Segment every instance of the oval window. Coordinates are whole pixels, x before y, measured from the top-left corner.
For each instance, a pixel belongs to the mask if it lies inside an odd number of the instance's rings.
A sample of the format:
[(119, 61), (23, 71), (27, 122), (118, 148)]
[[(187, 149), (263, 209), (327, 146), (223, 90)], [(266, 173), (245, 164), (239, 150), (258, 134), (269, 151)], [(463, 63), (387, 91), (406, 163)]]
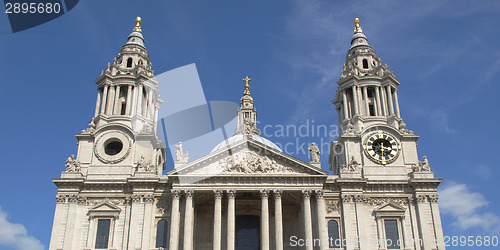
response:
[(114, 140), (114, 141), (109, 142), (105, 147), (105, 153), (108, 155), (115, 155), (119, 153), (120, 153), (123, 148), (123, 145), (121, 141)]

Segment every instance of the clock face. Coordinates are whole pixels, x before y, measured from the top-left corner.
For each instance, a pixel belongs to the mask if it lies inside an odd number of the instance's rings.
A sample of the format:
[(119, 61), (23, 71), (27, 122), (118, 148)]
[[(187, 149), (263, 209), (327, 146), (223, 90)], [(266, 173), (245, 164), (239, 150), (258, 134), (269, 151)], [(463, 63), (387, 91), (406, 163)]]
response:
[(369, 157), (369, 158), (375, 162), (380, 163), (384, 165), (389, 163), (395, 160), (399, 153), (400, 146), (397, 140), (393, 136), (382, 132), (378, 132), (371, 135), (367, 138), (364, 146), (365, 152)]

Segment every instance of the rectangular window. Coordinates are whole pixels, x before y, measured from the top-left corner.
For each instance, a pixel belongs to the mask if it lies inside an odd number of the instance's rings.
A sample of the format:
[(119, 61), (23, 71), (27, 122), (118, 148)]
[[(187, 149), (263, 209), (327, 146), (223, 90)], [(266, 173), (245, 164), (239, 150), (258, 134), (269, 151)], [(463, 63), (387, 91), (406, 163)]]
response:
[(386, 237), (386, 241), (387, 249), (400, 249), (399, 235), (398, 228), (398, 221), (396, 220), (384, 220), (385, 233)]
[(107, 249), (108, 247), (109, 236), (110, 230), (110, 226), (111, 220), (109, 219), (99, 219), (98, 222), (97, 228), (96, 241), (95, 248), (98, 249)]

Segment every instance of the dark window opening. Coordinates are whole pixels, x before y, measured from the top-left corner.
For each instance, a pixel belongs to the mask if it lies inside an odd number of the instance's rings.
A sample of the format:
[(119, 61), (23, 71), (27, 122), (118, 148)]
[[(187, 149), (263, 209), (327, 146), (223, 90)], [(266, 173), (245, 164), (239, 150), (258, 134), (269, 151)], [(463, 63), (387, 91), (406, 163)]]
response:
[(387, 249), (400, 249), (399, 239), (398, 226), (397, 220), (384, 220), (384, 222), (386, 238)]
[(110, 226), (110, 219), (99, 219), (98, 221), (96, 239), (95, 248), (98, 249), (107, 249), (108, 247), (109, 236)]
[(122, 103), (121, 110), (120, 114), (123, 115), (125, 115), (126, 107), (126, 103)]
[(367, 96), (368, 98), (372, 98), (373, 96), (372, 90), (368, 88), (367, 91)]
[(132, 61), (133, 63), (132, 58), (128, 58), (127, 63), (127, 68), (131, 68), (132, 66)]
[(368, 63), (367, 59), (363, 59), (362, 63), (363, 61), (363, 69), (368, 69)]
[(375, 116), (376, 115), (375, 112), (374, 106), (375, 105), (371, 104), (369, 106), (369, 112), (370, 116)]
[(167, 247), (168, 231), (168, 223), (165, 219), (161, 219), (163, 220), (158, 221), (157, 225), (156, 244), (156, 248), (165, 248)]
[(248, 198), (252, 198), (253, 194), (250, 192), (243, 192), (243, 197)]
[(123, 148), (123, 144), (119, 141), (111, 141), (113, 142), (109, 142), (105, 147), (105, 153), (108, 155), (115, 155), (121, 152), (122, 148)]
[(340, 239), (339, 226), (337, 221), (335, 220), (330, 220), (328, 223), (328, 234), (329, 240), (328, 238), (329, 244), (329, 248), (340, 248), (341, 244)]

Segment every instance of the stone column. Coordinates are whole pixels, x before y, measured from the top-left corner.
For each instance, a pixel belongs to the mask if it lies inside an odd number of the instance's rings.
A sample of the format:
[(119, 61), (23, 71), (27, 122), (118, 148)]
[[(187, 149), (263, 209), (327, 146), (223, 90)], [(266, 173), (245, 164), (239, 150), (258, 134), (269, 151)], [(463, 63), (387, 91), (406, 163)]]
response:
[(364, 102), (365, 106), (366, 116), (370, 116), (369, 104), (367, 92), (367, 87), (365, 87), (367, 86), (363, 87), (363, 94)]
[(401, 118), (399, 105), (397, 91), (396, 89), (394, 92), (394, 94), (395, 108), (396, 112), (396, 116), (399, 118)]
[(180, 218), (179, 205), (179, 201), (181, 193), (181, 191), (179, 190), (172, 190), (172, 199), (171, 222), (169, 248), (170, 249), (178, 250), (179, 236)]
[(101, 96), (102, 90), (100, 89), (98, 89), (98, 93), (96, 103), (95, 112), (94, 117), (97, 117), (99, 114), (99, 110), (100, 106)]
[(276, 250), (283, 250), (283, 234), (282, 215), (282, 203), (281, 198), (283, 191), (284, 190), (274, 190), (275, 206), (275, 240)]
[(117, 85), (116, 88), (115, 92), (115, 96), (113, 112), (114, 115), (119, 115), (119, 110), (121, 106), (120, 99), (120, 85)]
[(72, 243), (74, 238), (78, 238), (78, 236), (75, 236), (74, 233), (75, 222), (75, 218), (77, 214), (77, 209), (78, 205), (77, 203), (78, 199), (78, 195), (74, 194), (68, 198), (68, 209), (64, 239), (64, 249), (71, 249), (72, 247)]
[(341, 115), (341, 111), (340, 107), (338, 107), (336, 108), (338, 121), (339, 126), (340, 126), (342, 122)]
[(360, 115), (364, 115), (362, 114), (366, 113), (366, 110), (364, 110), (364, 106), (362, 104), (362, 92), (361, 87), (357, 87), (357, 92), (358, 102), (360, 106), (359, 105), (360, 114)]
[(303, 212), (304, 224), (305, 240), (306, 242), (310, 242), (309, 246), (306, 245), (306, 250), (313, 250), (313, 247), (312, 242), (313, 244), (312, 225), (311, 208), (310, 199), (311, 191), (309, 190), (302, 190), (303, 203), (303, 207), (302, 212)]
[(429, 195), (429, 200), (431, 208), (432, 216), (434, 224), (434, 228), (437, 245), (437, 249), (445, 249), (445, 245), (441, 219), (438, 202), (438, 194), (433, 194)]
[(122, 242), (122, 249), (127, 249), (127, 247), (129, 239), (129, 227), (131, 223), (131, 197), (126, 197), (124, 207), (125, 205), (125, 212), (124, 217), (125, 215), (124, 222), (123, 238)]
[(146, 117), (151, 119), (153, 116), (154, 109), (153, 104), (154, 103), (153, 100), (153, 93), (152, 89), (150, 89), (148, 95), (148, 108), (150, 108), (146, 111), (147, 113)]
[(353, 100), (354, 107), (354, 111), (355, 115), (358, 115), (358, 117), (360, 113), (359, 112), (360, 108), (359, 110), (358, 103), (359, 105), (357, 91), (357, 86), (353, 85), (355, 86), (352, 86)]
[(183, 246), (184, 246), (183, 250), (193, 250), (193, 240), (194, 232), (193, 228), (194, 224), (194, 204), (193, 202), (194, 190), (186, 190), (185, 193), (185, 209), (184, 230), (184, 241)]
[(380, 92), (382, 103), (382, 107), (383, 115), (385, 116), (389, 116), (388, 111), (387, 107), (388, 107), (386, 99), (387, 99), (387, 97), (385, 89), (382, 87), (380, 87)]
[(142, 210), (140, 202), (141, 202), (141, 195), (137, 194), (132, 194), (131, 198), (132, 198), (131, 210), (129, 236), (129, 243), (128, 248), (133, 249), (141, 248), (137, 241), (138, 239), (138, 224), (141, 218), (140, 217), (141, 211), (139, 210)]
[(144, 215), (143, 236), (142, 245), (142, 249), (147, 249), (151, 248), (150, 239), (153, 238), (149, 236), (153, 235), (151, 233), (152, 224), (154, 220), (153, 208), (154, 198), (153, 194), (147, 194), (144, 199), (145, 206)]
[(375, 87), (376, 103), (377, 116), (383, 116), (381, 105), (381, 101), (379, 87), (377, 87), (379, 86)]
[(128, 87), (127, 94), (126, 105), (126, 109), (125, 113), (126, 115), (130, 115), (131, 107), (131, 102), (132, 98), (131, 100), (132, 90), (132, 85), (129, 85)]
[(113, 106), (114, 96), (115, 88), (113, 86), (109, 86), (108, 90), (108, 94), (106, 108), (106, 113), (107, 115), (111, 115), (113, 111)]
[(316, 190), (317, 211), (318, 230), (319, 238), (321, 242), (320, 248), (321, 250), (325, 250), (329, 248), (328, 240), (327, 225), (325, 217), (326, 208), (324, 198), (323, 199), (324, 191), (322, 190)]
[(235, 248), (235, 204), (236, 190), (227, 190), (228, 202), (228, 208), (227, 229), (227, 250), (234, 250)]
[(153, 129), (155, 130), (153, 130), (155, 134), (157, 132), (158, 120), (158, 113), (159, 107), (156, 107), (155, 105), (154, 121), (153, 119), (154, 128)]
[(422, 249), (425, 250), (436, 249), (433, 247), (435, 243), (432, 236), (432, 228), (429, 228), (429, 223), (431, 219), (428, 216), (427, 212), (429, 208), (429, 204), (427, 202), (427, 195), (423, 194), (416, 194), (416, 198), (417, 216), (418, 223), (420, 226), (419, 228), (422, 241)]
[(214, 190), (215, 205), (214, 206), (214, 219), (213, 240), (213, 250), (221, 250), (221, 243), (222, 221), (222, 207), (221, 207), (223, 191), (221, 190)]
[(143, 115), (142, 111), (142, 107), (143, 91), (143, 87), (144, 89), (143, 85), (139, 85), (139, 88), (137, 96), (137, 101), (136, 114), (138, 114), (142, 116)]
[(132, 101), (131, 114), (132, 116), (136, 115), (137, 107), (137, 102), (138, 90), (138, 86), (134, 86), (132, 92), (133, 92)]
[(268, 201), (268, 197), (269, 191), (267, 190), (260, 190), (261, 202), (261, 239), (260, 240), (261, 244), (261, 250), (269, 250), (270, 246), (269, 237), (269, 220)]
[(344, 120), (347, 119), (349, 119), (348, 106), (346, 92), (345, 90), (343, 91), (342, 92), (343, 109), (344, 113)]
[(389, 108), (389, 111), (390, 115), (394, 115), (394, 108), (392, 94), (392, 90), (390, 85), (388, 85), (386, 86), (387, 92), (387, 96)]
[(349, 243), (345, 247), (346, 250), (352, 250), (358, 248), (357, 243), (355, 246), (355, 239), (357, 239), (357, 231), (353, 214), (353, 195), (349, 194), (341, 194), (342, 199), (341, 210), (342, 213), (341, 216), (342, 221), (344, 230), (343, 231), (344, 239)]
[(105, 85), (103, 91), (103, 98), (101, 103), (100, 112), (101, 114), (105, 114), (106, 105), (108, 92), (108, 85)]

